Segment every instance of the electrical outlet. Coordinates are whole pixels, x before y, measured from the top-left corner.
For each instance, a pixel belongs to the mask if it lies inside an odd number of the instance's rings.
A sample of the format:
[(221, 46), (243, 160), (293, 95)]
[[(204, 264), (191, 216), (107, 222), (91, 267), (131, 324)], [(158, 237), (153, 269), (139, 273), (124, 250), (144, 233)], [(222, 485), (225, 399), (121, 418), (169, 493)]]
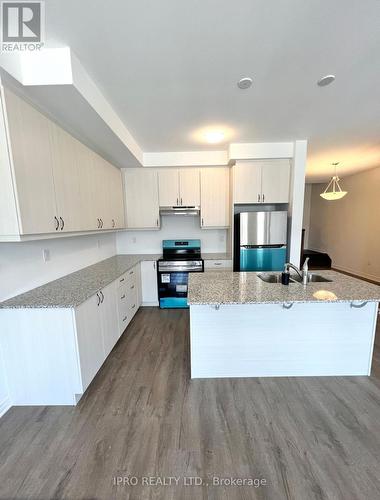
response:
[(44, 262), (46, 262), (50, 261), (50, 250), (48, 249), (43, 249), (42, 255), (43, 253), (43, 258)]

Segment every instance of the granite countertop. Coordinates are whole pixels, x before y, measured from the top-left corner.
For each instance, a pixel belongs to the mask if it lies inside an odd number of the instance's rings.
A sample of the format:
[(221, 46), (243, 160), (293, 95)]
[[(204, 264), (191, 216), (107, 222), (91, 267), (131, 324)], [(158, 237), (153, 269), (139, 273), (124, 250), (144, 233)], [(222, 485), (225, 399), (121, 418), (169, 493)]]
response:
[(158, 254), (152, 254), (136, 255), (118, 255), (92, 265), (58, 279), (19, 295), (0, 303), (0, 308), (72, 308), (77, 307), (100, 290), (118, 278), (138, 263), (145, 260), (157, 260), (162, 256)]
[(380, 286), (375, 285), (331, 270), (319, 271), (314, 272), (332, 280), (332, 282), (309, 283), (305, 286), (299, 283), (291, 283), (288, 287), (278, 283), (266, 283), (259, 278), (258, 273), (248, 272), (216, 271), (212, 273), (192, 273), (189, 280), (188, 303), (192, 305), (245, 304), (251, 304), (307, 302), (338, 302), (367, 301), (376, 302), (380, 301)]
[(229, 253), (203, 253), (202, 251), (202, 258), (205, 260), (232, 260), (232, 255)]

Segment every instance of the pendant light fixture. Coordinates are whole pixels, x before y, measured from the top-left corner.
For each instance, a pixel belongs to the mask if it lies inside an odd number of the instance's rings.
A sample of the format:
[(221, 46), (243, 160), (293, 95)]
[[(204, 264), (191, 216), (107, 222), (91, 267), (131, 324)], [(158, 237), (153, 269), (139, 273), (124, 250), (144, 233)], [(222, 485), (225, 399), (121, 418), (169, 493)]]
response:
[(337, 175), (337, 167), (339, 162), (332, 163), (334, 170), (334, 174), (323, 193), (320, 194), (321, 197), (327, 200), (337, 200), (343, 198), (348, 192), (342, 190), (339, 184), (340, 179)]

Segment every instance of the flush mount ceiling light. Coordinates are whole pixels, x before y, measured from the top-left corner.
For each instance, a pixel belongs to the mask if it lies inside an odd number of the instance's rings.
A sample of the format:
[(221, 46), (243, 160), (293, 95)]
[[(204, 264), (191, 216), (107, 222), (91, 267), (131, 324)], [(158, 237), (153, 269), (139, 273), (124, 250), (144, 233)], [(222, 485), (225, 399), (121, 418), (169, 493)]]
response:
[(223, 141), (225, 136), (225, 135), (222, 131), (218, 131), (214, 130), (216, 131), (207, 131), (205, 134), (205, 139), (208, 143), (213, 144), (217, 144)]
[(342, 190), (339, 184), (340, 179), (337, 175), (337, 166), (339, 162), (332, 163), (334, 170), (334, 176), (330, 180), (324, 192), (320, 194), (321, 197), (327, 200), (331, 201), (340, 199), (344, 197), (347, 193), (347, 191), (342, 191)]
[(246, 89), (250, 88), (253, 82), (252, 78), (248, 77), (244, 77), (238, 81), (237, 86), (241, 89)]
[(322, 87), (326, 86), (330, 84), (335, 80), (335, 76), (333, 75), (327, 75), (323, 77), (317, 82), (318, 86)]

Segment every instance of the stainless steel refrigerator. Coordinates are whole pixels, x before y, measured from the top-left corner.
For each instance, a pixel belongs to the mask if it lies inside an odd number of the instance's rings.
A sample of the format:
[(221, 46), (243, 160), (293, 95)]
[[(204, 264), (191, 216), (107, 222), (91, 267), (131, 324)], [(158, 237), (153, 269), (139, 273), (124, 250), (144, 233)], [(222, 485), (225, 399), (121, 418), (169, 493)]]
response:
[(236, 260), (239, 260), (236, 266), (241, 271), (281, 271), (284, 267), (286, 261), (287, 251), (287, 211), (269, 211), (267, 212), (244, 212), (237, 215), (237, 225), (235, 247)]

